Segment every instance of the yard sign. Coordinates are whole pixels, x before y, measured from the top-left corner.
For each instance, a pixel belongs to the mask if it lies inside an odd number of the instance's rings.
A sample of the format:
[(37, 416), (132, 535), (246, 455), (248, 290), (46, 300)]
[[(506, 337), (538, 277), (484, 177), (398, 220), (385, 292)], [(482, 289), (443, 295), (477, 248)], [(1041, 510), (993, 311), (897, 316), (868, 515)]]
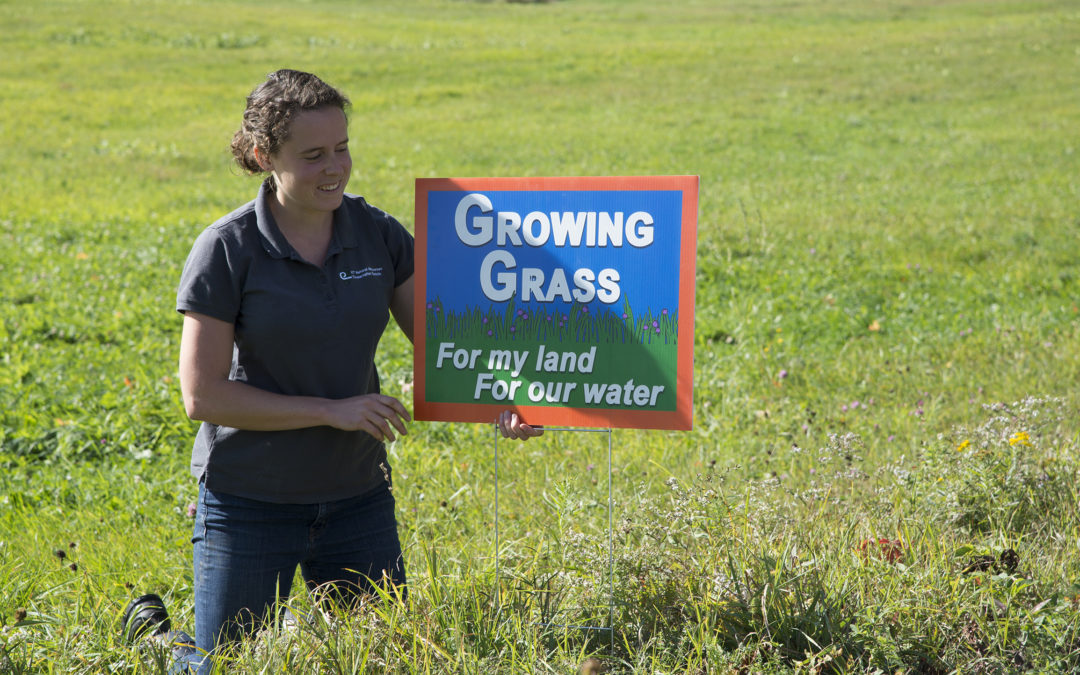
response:
[(517, 409), (530, 424), (675, 429), (691, 429), (695, 265), (698, 176), (665, 176), (649, 177), (417, 179), (415, 213), (416, 257), (415, 289), (414, 414), (420, 420), (493, 422), (503, 409)]

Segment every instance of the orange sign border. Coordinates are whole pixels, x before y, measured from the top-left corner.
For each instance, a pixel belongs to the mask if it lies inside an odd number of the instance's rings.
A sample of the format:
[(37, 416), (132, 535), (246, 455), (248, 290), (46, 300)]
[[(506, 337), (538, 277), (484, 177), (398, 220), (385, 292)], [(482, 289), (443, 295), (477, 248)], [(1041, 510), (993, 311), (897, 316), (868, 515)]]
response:
[[(671, 176), (470, 178), (417, 178), (415, 193), (415, 227), (416, 261), (414, 277), (414, 417), (418, 420), (464, 422), (494, 422), (499, 414), (508, 408), (517, 412), (531, 424), (562, 425), (573, 427), (630, 428), (677, 430), (691, 430), (693, 411), (692, 399), (695, 286), (699, 176)], [(449, 403), (424, 401), (422, 395), (425, 391), (427, 264), (427, 216), (429, 191), (631, 191), (666, 190), (682, 192), (680, 266), (678, 289), (678, 343), (676, 375), (676, 407), (674, 411), (656, 411), (476, 403)]]

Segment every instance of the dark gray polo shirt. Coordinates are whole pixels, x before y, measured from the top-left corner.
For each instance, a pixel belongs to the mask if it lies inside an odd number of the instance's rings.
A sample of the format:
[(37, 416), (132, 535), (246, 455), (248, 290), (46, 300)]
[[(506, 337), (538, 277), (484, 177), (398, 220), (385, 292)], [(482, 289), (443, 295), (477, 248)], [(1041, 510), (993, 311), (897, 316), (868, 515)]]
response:
[[(265, 183), (256, 199), (214, 223), (197, 238), (184, 267), (178, 290), (177, 311), (193, 311), (235, 324), (235, 340), (230, 379), (276, 393), (337, 399), (379, 391), (379, 378), (374, 362), (376, 347), (389, 318), (389, 305), (395, 288), (413, 275), (413, 238), (395, 219), (356, 196), (347, 195), (334, 213), (333, 233), (325, 263), (321, 268), (302, 259), (279, 230), (268, 208)], [(384, 480), (385, 447), (366, 432), (348, 432), (325, 426), (274, 432), (247, 431), (203, 422), (194, 443), (190, 470), (212, 490), (277, 503), (314, 503), (351, 497), (367, 492)]]

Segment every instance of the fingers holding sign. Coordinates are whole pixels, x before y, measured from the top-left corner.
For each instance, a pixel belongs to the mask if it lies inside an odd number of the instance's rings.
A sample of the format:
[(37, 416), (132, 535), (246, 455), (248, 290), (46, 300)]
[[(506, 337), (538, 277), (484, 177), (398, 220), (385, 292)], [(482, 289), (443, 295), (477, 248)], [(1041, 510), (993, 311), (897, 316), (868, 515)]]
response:
[(510, 410), (504, 410), (499, 416), (496, 423), (501, 433), (504, 438), (512, 438), (522, 440), (526, 440), (543, 434), (543, 427), (539, 425), (533, 426), (526, 423), (517, 413)]

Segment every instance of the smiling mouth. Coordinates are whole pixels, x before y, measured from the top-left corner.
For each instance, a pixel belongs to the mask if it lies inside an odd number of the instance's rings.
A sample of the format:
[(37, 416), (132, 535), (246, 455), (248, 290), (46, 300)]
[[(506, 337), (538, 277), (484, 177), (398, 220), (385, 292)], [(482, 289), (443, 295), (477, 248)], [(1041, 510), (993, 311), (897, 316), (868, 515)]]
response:
[(331, 184), (318, 186), (318, 190), (325, 192), (333, 192), (337, 190), (341, 187), (342, 183), (340, 180), (336, 182)]

